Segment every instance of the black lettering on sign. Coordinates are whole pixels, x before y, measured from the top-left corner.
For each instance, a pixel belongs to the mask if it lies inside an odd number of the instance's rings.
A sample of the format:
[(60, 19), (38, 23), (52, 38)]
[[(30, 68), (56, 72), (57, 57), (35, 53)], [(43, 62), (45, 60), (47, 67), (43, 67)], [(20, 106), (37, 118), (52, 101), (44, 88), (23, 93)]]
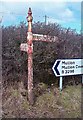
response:
[(74, 73), (74, 70), (65, 70), (65, 74)]
[(62, 70), (62, 74), (64, 74), (64, 70)]
[(67, 70), (65, 70), (65, 74), (67, 74)]

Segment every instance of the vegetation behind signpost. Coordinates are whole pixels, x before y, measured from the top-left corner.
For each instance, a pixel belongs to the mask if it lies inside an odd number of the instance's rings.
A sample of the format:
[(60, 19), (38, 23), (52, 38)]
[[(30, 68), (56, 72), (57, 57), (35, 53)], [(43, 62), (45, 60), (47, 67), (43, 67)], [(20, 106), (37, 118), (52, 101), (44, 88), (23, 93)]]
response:
[[(58, 89), (59, 78), (55, 77), (54, 73), (53, 75), (52, 67), (56, 59), (63, 58), (81, 58), (81, 35), (77, 33), (76, 32), (75, 30), (71, 30), (71, 28), (66, 29), (62, 28), (58, 23), (53, 24), (49, 23), (50, 24), (46, 25), (43, 23), (38, 22), (33, 24), (32, 30), (33, 34), (43, 34), (53, 36), (57, 36), (59, 40), (54, 43), (38, 42), (34, 41), (33, 44), (34, 44), (33, 63), (33, 67), (34, 73), (33, 71), (34, 77), (34, 91), (36, 99), (35, 105), (32, 107), (29, 105), (27, 100), (26, 99), (27, 93), (26, 88), (27, 90), (27, 56), (26, 52), (24, 52), (20, 51), (20, 47), (19, 47), (21, 43), (26, 43), (27, 35), (26, 36), (27, 31), (27, 27), (25, 23), (23, 22), (22, 22), (17, 26), (2, 27), (2, 75), (3, 81), (2, 79), (3, 89), (3, 116), (6, 117), (36, 117), (66, 117), (71, 117), (69, 118), (76, 117), (80, 117), (81, 115), (81, 107), (80, 109), (81, 103), (81, 89), (80, 85), (78, 85), (81, 81), (81, 76), (71, 76), (63, 77), (63, 90), (61, 94)], [(19, 106), (11, 110), (12, 106)], [(75, 84), (79, 86), (74, 86)], [(73, 103), (75, 106), (71, 105)]]
[[(67, 29), (61, 28), (61, 26), (60, 25), (56, 23), (54, 24), (50, 24), (46, 25), (43, 23), (37, 22), (39, 23), (34, 23), (32, 29), (34, 34), (40, 33), (38, 34), (44, 34), (58, 37), (58, 41), (57, 41), (54, 43), (49, 43), (37, 42), (35, 41), (33, 42), (34, 46), (33, 60), (34, 76), (34, 82), (38, 83), (39, 82), (41, 81), (46, 83), (49, 84), (50, 84), (57, 81), (51, 69), (56, 59), (63, 58), (81, 58), (81, 35), (70, 29), (71, 28)], [(2, 27), (2, 54), (3, 62), (2, 60), (3, 66), (2, 64), (3, 72), (3, 83), (4, 85), (7, 83), (18, 81), (24, 81), (26, 84), (27, 68), (27, 56), (25, 52), (20, 51), (20, 47), (19, 47), (22, 42), (26, 43), (26, 39), (27, 27), (25, 23), (23, 22), (22, 22), (17, 26)], [(65, 81), (66, 83), (66, 80)]]

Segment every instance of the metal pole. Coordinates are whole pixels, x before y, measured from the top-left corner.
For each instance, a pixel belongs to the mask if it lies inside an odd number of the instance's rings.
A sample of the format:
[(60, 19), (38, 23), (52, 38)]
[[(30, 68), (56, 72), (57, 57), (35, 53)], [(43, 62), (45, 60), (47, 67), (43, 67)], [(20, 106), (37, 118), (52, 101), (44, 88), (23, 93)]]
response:
[(45, 14), (45, 26), (47, 22), (47, 16)]
[(62, 89), (62, 77), (60, 77), (60, 92)]
[(83, 74), (82, 76), (82, 86), (83, 84)]
[(31, 8), (29, 8), (27, 20), (28, 20), (28, 30), (27, 37), (28, 51), (27, 49), (28, 57), (28, 99), (31, 105), (32, 104), (34, 103), (33, 92), (33, 57), (32, 59), (33, 51), (33, 45), (32, 41), (33, 37), (32, 32), (32, 15)]

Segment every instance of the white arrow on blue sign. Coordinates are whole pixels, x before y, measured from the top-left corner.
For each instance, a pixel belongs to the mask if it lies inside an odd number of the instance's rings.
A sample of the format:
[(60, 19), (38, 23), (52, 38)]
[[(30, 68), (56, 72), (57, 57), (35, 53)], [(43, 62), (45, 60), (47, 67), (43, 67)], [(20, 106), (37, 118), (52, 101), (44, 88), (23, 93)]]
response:
[(60, 59), (56, 60), (52, 68), (53, 72), (54, 72), (55, 76), (63, 76), (76, 75), (83, 74), (83, 59)]

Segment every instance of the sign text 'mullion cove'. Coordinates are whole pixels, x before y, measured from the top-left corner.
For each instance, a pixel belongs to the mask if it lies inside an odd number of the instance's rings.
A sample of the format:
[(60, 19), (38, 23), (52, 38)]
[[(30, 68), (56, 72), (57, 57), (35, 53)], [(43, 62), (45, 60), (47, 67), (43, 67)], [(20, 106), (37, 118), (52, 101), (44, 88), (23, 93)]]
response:
[(64, 60), (59, 59), (57, 60), (56, 60), (52, 68), (54, 72), (55, 76), (62, 76), (75, 75), (83, 74), (83, 59), (62, 59)]

